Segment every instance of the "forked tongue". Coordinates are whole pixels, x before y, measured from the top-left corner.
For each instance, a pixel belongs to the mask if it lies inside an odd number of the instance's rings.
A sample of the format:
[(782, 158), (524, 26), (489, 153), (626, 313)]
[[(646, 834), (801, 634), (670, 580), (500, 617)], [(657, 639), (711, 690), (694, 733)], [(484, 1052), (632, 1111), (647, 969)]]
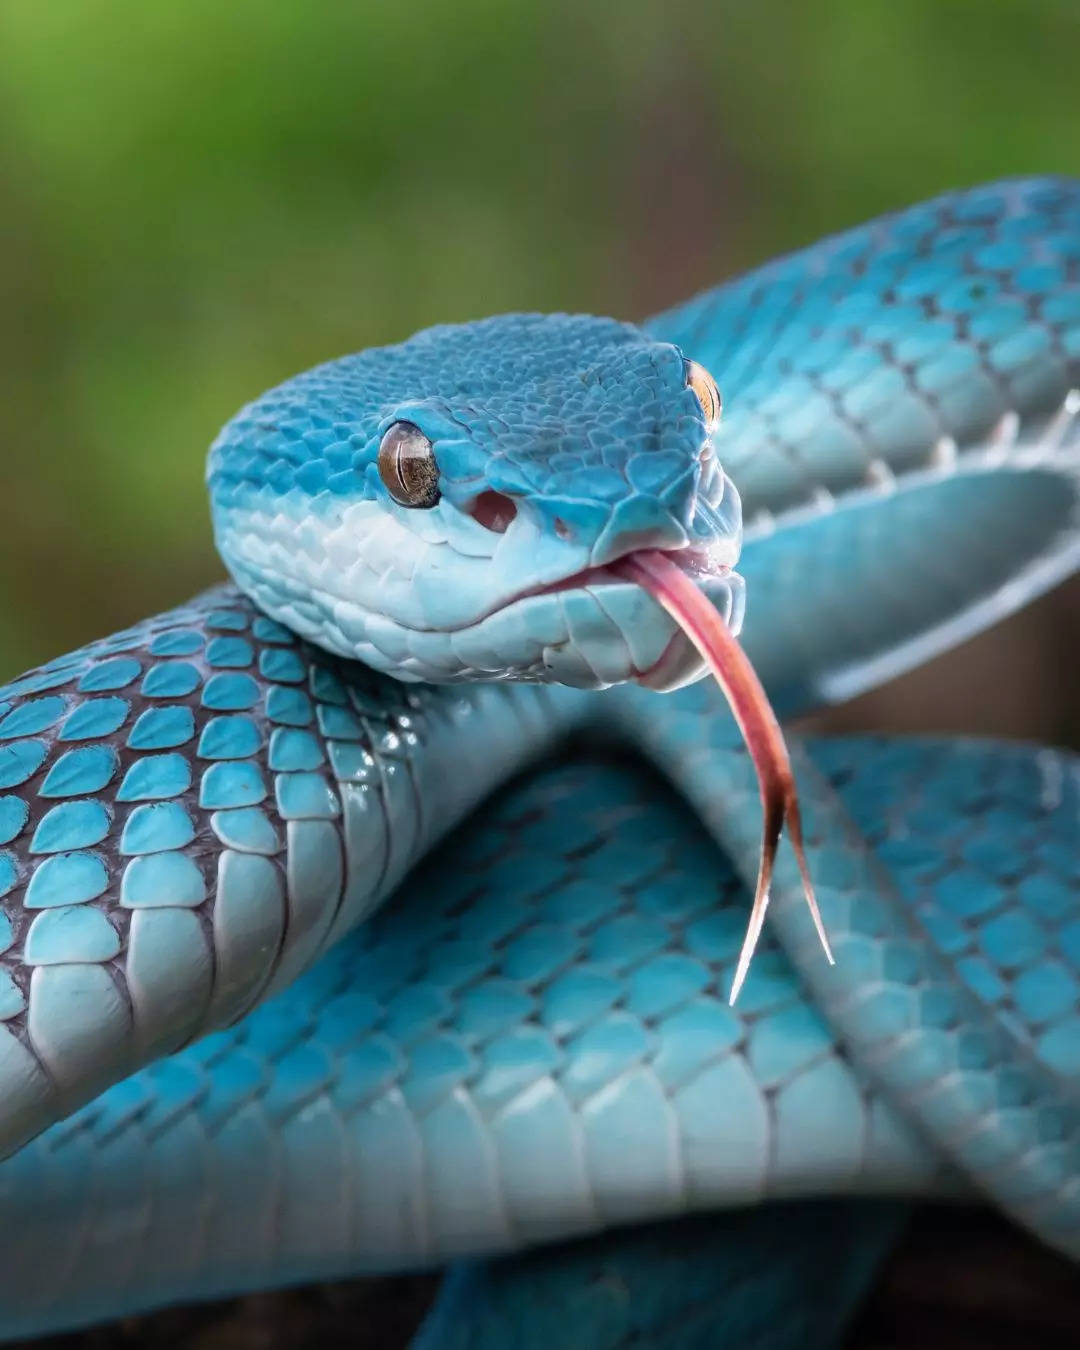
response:
[(609, 570), (645, 588), (676, 622), (712, 671), (736, 719), (757, 775), (763, 810), (763, 834), (757, 882), (749, 922), (732, 984), (730, 1003), (734, 1004), (745, 979), (760, 935), (768, 904), (773, 868), (782, 829), (786, 822), (802, 880), (805, 898), (820, 940), (830, 965), (834, 960), (818, 908), (804, 850), (801, 819), (794, 777), (782, 732), (764, 690), (747, 656), (716, 610), (691, 579), (669, 556), (659, 550), (640, 550), (609, 565)]

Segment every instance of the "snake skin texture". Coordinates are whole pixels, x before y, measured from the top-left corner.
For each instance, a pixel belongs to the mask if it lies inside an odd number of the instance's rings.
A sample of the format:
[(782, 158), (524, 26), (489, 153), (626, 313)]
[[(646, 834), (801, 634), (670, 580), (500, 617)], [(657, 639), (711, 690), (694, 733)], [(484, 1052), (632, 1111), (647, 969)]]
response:
[[(738, 484), (750, 521), (765, 511), (771, 518), (861, 487), (882, 488), (896, 475), (940, 465), (963, 448), (978, 445), (989, 453), (1020, 439), (1028, 421), (1054, 419), (1062, 412), (1080, 360), (1080, 192), (1072, 180), (1029, 179), (948, 194), (849, 231), (775, 262), (651, 321), (649, 329), (678, 344), (711, 370), (729, 399), (717, 443), (722, 462)], [(1071, 400), (1063, 422), (1078, 411)]]
[[(747, 895), (688, 807), (641, 768), (585, 764), (536, 774), (505, 791), (414, 875), (399, 898), (331, 951), (314, 970), (241, 1021), (120, 1084), (0, 1166), (0, 1196), (7, 1212), (37, 1214), (0, 1262), (0, 1298), (10, 1335), (36, 1326), (62, 1282), (68, 1317), (77, 1322), (182, 1296), (207, 1297), (260, 1283), (420, 1265), (641, 1219), (817, 1192), (967, 1193), (945, 1154), (925, 1141), (918, 1111), (899, 1116), (852, 1057), (867, 1048), (866, 1021), (854, 1047), (837, 1040), (775, 938), (765, 944), (735, 1010), (725, 1000), (743, 929)], [(1077, 761), (1061, 754), (990, 745), (850, 740), (814, 743), (813, 758), (847, 810), (872, 823), (871, 841), (909, 907), (985, 1005), (1001, 1010), (1010, 1036), (1063, 1081), (1080, 1078), (1076, 1005), (1080, 950), (1074, 834), (1080, 799)], [(1016, 1130), (1034, 1146), (1055, 1124), (1047, 1106), (1030, 1110), (1020, 1069), (1000, 1076)], [(956, 1026), (955, 991), (928, 990), (922, 1015), (935, 1035)], [(972, 1091), (991, 1082), (984, 1034), (964, 1034)], [(887, 973), (899, 981), (923, 960), (917, 943), (890, 942)], [(952, 832), (943, 848), (925, 844), (925, 818), (949, 809)], [(853, 871), (832, 836), (830, 897)], [(1059, 1122), (1044, 1151), (1077, 1170)], [(957, 794), (976, 792), (983, 811), (956, 819)], [(858, 903), (876, 921), (875, 895), (864, 888)]]
[[(785, 948), (805, 977), (814, 1002), (889, 1100), (1016, 1218), (1072, 1255), (1080, 1255), (1080, 1111), (1075, 1086), (1080, 1064), (1078, 1031), (1076, 822), (1080, 811), (1075, 760), (1052, 752), (996, 749), (993, 758), (961, 743), (951, 749), (941, 777), (931, 783), (928, 765), (917, 766), (915, 745), (898, 744), (873, 755), (873, 784), (845, 757), (830, 761), (835, 795), (804, 757), (799, 774), (807, 797), (808, 856), (838, 963), (832, 968), (815, 957), (816, 936), (797, 901), (800, 880), (790, 856), (778, 866), (772, 916)], [(745, 879), (755, 876), (758, 840), (751, 823), (757, 785), (744, 753), (725, 751), (726, 738), (712, 731), (716, 710), (707, 694), (691, 689), (676, 704), (633, 723), (641, 747), (688, 797)], [(881, 856), (874, 856), (902, 804), (906, 795), (916, 810)], [(1024, 825), (1010, 843), (1006, 821), (1022, 793)], [(913, 917), (905, 892), (921, 902)]]
[[(680, 346), (714, 374), (725, 396), (725, 415), (715, 441), (718, 456), (740, 491), (749, 524), (741, 568), (750, 596), (743, 639), (779, 706), (791, 714), (815, 702), (842, 700), (934, 654), (1007, 614), (1074, 570), (1080, 562), (1080, 187), (1070, 179), (1023, 179), (947, 194), (836, 236), (717, 288), (649, 322), (650, 331)], [(851, 590), (852, 558), (858, 559), (861, 596)]]
[[(1080, 187), (1033, 179), (949, 195), (793, 255), (637, 328), (589, 317), (513, 316), (440, 330), (297, 377), (238, 415), (213, 450), (209, 483), (219, 544), (248, 598), (230, 585), (52, 663), (0, 689), (0, 1336), (30, 1335), (180, 1299), (520, 1249), (645, 1221), (815, 1195), (986, 1196), (1059, 1249), (1080, 1256), (1080, 769), (1068, 754), (988, 744), (857, 739), (807, 745), (796, 756), (811, 861), (838, 965), (824, 964), (783, 853), (765, 941), (736, 1008), (726, 1003), (761, 840), (756, 783), (716, 689), (698, 684), (666, 696), (623, 682), (664, 666), (658, 688), (693, 676), (660, 608), (631, 585), (550, 587), (640, 548), (716, 547), (726, 570), (738, 553), (740, 493), (748, 509), (746, 645), (772, 698), (791, 715), (878, 681), (1033, 597), (1080, 562)], [(419, 425), (438, 458), (444, 495), (430, 513), (393, 504), (380, 486), (373, 455), (389, 423)], [(718, 376), (728, 412), (714, 433), (687, 385), (686, 356)], [(475, 506), (486, 491), (520, 504), (506, 529), (489, 530)], [(725, 569), (711, 598), (737, 623), (742, 588)]]
[(455, 692), (428, 687), (415, 690), (311, 649), (228, 587), (54, 662), (0, 690), (0, 946), (0, 1147), (7, 1152), (132, 1068), (234, 1018), (308, 967), (320, 951), (370, 912), (423, 851), (493, 783), (549, 740), (561, 720), (554, 692), (479, 684)]

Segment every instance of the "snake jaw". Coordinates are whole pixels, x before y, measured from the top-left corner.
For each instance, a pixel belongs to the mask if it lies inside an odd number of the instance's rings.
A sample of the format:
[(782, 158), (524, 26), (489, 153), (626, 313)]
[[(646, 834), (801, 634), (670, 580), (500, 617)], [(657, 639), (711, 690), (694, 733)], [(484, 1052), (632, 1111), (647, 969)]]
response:
[(734, 1004), (743, 985), (762, 929), (770, 895), (770, 885), (781, 833), (786, 822), (798, 865), (806, 902), (827, 959), (833, 965), (834, 959), (819, 911), (805, 853), (798, 796), (790, 759), (779, 724), (753, 667), (727, 625), (692, 579), (693, 558), (689, 569), (669, 554), (655, 549), (637, 551), (608, 566), (612, 572), (644, 588), (675, 621), (713, 673), (733, 713), (757, 773), (763, 812), (762, 844), (756, 885), (748, 926), (735, 971), (729, 1002)]

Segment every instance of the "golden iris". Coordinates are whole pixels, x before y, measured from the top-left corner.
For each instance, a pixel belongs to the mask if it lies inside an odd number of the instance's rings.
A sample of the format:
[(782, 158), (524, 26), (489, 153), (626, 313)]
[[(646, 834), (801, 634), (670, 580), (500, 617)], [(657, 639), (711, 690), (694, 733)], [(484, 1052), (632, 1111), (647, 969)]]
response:
[(428, 509), (435, 506), (440, 499), (438, 466), (435, 460), (432, 444), (422, 431), (412, 423), (400, 421), (391, 425), (383, 435), (378, 451), (377, 464), (380, 478), (392, 498), (404, 507)]

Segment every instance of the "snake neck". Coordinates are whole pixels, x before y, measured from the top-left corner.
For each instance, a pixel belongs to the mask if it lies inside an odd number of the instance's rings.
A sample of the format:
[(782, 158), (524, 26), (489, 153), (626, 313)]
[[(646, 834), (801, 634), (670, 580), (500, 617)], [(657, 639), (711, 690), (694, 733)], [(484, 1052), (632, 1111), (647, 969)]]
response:
[(379, 905), (419, 857), (483, 797), (566, 734), (581, 716), (582, 698), (571, 691), (508, 685), (408, 686), (318, 651), (263, 615), (235, 589), (226, 586), (23, 676), (4, 691), (0, 753), (3, 828), (0, 981), (0, 1072), (11, 1087), (0, 1104), (0, 1150), (6, 1153), (139, 1066), (234, 1020), (307, 969), (323, 951)]

